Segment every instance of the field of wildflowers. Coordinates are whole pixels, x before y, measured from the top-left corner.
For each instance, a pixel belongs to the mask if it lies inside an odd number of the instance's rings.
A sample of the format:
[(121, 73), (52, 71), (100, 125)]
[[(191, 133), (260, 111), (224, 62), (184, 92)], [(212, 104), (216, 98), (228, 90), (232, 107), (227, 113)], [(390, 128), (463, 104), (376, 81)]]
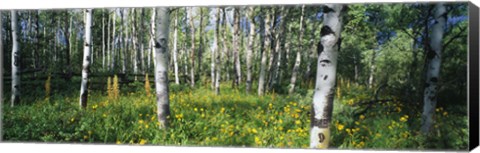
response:
[[(222, 84), (221, 95), (216, 95), (208, 86), (191, 89), (185, 86), (172, 84), (170, 88), (171, 115), (169, 117), (171, 127), (166, 130), (159, 130), (157, 125), (155, 96), (150, 86), (143, 83), (136, 83), (119, 89), (118, 78), (109, 79), (107, 91), (90, 91), (88, 107), (85, 111), (78, 108), (78, 98), (76, 90), (52, 91), (46, 86), (46, 98), (33, 99), (32, 102), (14, 107), (3, 107), (3, 122), (4, 140), (12, 142), (41, 142), (152, 145), (195, 146), (271, 147), (278, 148), (308, 148), (309, 139), (310, 114), (313, 91), (309, 90), (303, 94), (297, 94), (289, 96), (272, 92), (260, 97), (255, 94), (246, 94), (243, 88), (231, 89), (228, 84)], [(436, 109), (434, 133), (430, 137), (421, 136), (419, 132), (421, 112), (416, 108), (420, 106), (399, 101), (396, 97), (383, 97), (392, 100), (387, 102), (371, 104), (365, 113), (357, 113), (368, 106), (358, 103), (369, 99), (371, 93), (362, 86), (340, 83), (337, 89), (334, 105), (333, 119), (330, 128), (332, 132), (331, 148), (344, 149), (466, 149), (468, 145), (468, 135), (467, 116), (459, 113), (450, 113), (450, 111), (465, 109), (452, 107), (446, 108), (440, 107)]]

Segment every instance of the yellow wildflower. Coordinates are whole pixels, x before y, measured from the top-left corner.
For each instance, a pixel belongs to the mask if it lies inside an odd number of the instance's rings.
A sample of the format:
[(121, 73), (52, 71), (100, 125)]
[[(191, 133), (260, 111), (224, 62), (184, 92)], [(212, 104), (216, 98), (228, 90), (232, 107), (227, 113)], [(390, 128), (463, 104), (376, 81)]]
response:
[(344, 129), (344, 125), (340, 124), (338, 124), (337, 129), (340, 131)]
[(140, 145), (144, 145), (147, 141), (145, 139), (141, 139), (139, 143)]
[(360, 115), (360, 117), (358, 117), (362, 120), (366, 118), (365, 117), (364, 115)]

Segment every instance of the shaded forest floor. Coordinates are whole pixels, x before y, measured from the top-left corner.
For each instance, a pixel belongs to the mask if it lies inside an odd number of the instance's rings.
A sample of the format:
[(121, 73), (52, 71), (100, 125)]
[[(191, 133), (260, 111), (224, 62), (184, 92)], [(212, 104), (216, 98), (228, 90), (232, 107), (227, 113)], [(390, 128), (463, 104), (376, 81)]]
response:
[[(39, 142), (121, 144), (201, 146), (235, 146), (289, 148), (308, 148), (309, 138), (310, 114), (313, 90), (303, 90), (292, 96), (284, 94), (268, 93), (264, 96), (258, 96), (254, 93), (246, 94), (243, 86), (233, 90), (228, 83), (221, 85), (221, 95), (216, 96), (209, 85), (192, 89), (183, 85), (170, 84), (170, 94), (171, 114), (169, 120), (171, 124), (169, 130), (157, 130), (156, 105), (153, 87), (151, 91), (151, 96), (147, 96), (143, 83), (139, 82), (122, 86), (118, 100), (108, 96), (106, 90), (90, 90), (87, 110), (80, 110), (78, 105), (79, 83), (65, 83), (58, 80), (58, 87), (53, 87), (52, 96), (45, 98), (44, 86), (40, 86), (22, 94), (29, 95), (22, 99), (22, 103), (13, 108), (9, 107), (9, 98), (4, 98), (3, 117), (4, 140), (14, 142), (24, 141)], [(388, 101), (362, 104), (362, 101), (370, 101), (373, 93), (364, 86), (349, 84), (339, 86), (335, 96), (333, 119), (330, 128), (332, 132), (331, 147), (342, 149), (362, 148), (385, 149), (467, 149), (468, 145), (467, 106), (437, 107), (434, 127), (431, 137), (419, 136), (421, 108), (420, 104), (401, 102), (398, 97), (381, 95), (379, 99), (389, 99)]]

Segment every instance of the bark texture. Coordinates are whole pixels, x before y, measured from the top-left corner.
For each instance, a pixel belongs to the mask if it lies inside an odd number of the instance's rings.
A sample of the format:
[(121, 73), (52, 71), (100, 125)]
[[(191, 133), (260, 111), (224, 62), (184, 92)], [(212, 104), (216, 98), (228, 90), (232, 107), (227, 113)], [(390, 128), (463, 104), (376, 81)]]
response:
[(169, 8), (156, 8), (156, 18), (157, 22), (156, 22), (155, 45), (155, 81), (157, 104), (157, 115), (159, 123), (159, 128), (163, 129), (168, 127), (168, 121), (166, 117), (170, 115), (169, 100), (168, 75), (168, 58), (169, 54), (168, 45), (169, 23)]
[(427, 57), (428, 63), (426, 71), (426, 75), (424, 97), (424, 104), (422, 116), (422, 123), (421, 132), (425, 134), (429, 133), (433, 123), (434, 122), (433, 117), (437, 101), (437, 97), (439, 76), (441, 63), (442, 41), (444, 33), (444, 29), (445, 23), (447, 19), (447, 12), (444, 3), (438, 3), (435, 7), (435, 12), (434, 16), (435, 20), (435, 23), (432, 28), (431, 42), (430, 43), (431, 49), (427, 51)]
[(89, 73), (90, 59), (91, 61), (90, 55), (92, 40), (91, 36), (92, 18), (92, 9), (86, 9), (85, 12), (86, 16), (85, 20), (85, 30), (83, 59), (82, 70), (82, 78), (80, 92), (80, 105), (82, 108), (86, 108), (87, 104), (88, 94), (88, 77)]
[(11, 56), (12, 60), (11, 67), (12, 65), (12, 71), (11, 75), (12, 79), (12, 84), (11, 88), (12, 92), (11, 99), (11, 107), (14, 107), (15, 104), (19, 102), (20, 98), (20, 78), (19, 74), (20, 66), (20, 55), (18, 37), (17, 13), (17, 12), (13, 10), (11, 12), (11, 19), (12, 39), (12, 52)]
[(315, 86), (311, 116), (310, 143), (310, 148), (328, 148), (330, 137), (330, 131), (329, 126), (331, 121), (332, 115), (336, 76), (337, 62), (340, 35), (341, 31), (342, 21), (341, 17), (344, 6), (340, 4), (326, 4), (323, 9), (324, 14), (324, 23), (320, 33), (320, 42), (318, 46), (319, 54), (317, 66), (316, 82)]

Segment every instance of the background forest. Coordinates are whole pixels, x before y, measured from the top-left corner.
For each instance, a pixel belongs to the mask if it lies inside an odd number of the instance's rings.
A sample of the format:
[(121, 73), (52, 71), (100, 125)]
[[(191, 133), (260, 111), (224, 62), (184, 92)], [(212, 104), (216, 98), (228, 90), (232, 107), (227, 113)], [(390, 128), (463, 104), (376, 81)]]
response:
[[(31, 10), (1, 11), (1, 38), (3, 50), (4, 76), (2, 135), (4, 141), (22, 141), (84, 143), (224, 146), (308, 148), (310, 143), (311, 111), (316, 86), (318, 58), (324, 48), (320, 42), (328, 8), (321, 5), (297, 5), (293, 6), (180, 7), (167, 9), (168, 18), (158, 18), (158, 8), (97, 8), (90, 11), (79, 9), (57, 10)], [(430, 41), (434, 32), (436, 5), (428, 3), (400, 4), (348, 4), (341, 17), (343, 21), (339, 42), (335, 87), (332, 91), (333, 109), (330, 125), (330, 148), (423, 149), (468, 149), (467, 82), (467, 3), (445, 3), (446, 21), (443, 27), (444, 34), (441, 40), (441, 65), (438, 80), (436, 104), (433, 114), (433, 125), (425, 135), (421, 130), (425, 91), (428, 86), (427, 76), (429, 59), (433, 58)], [(168, 128), (159, 129), (157, 102), (161, 96), (156, 89), (155, 68), (163, 66), (167, 68), (167, 100), (169, 104)], [(159, 34), (167, 38), (166, 65), (154, 61), (163, 58), (163, 54), (156, 55), (154, 50), (165, 46), (155, 40), (166, 19), (168, 34)], [(12, 83), (17, 79), (12, 77), (12, 65), (18, 65), (18, 91), (12, 93)], [(82, 102), (79, 91), (83, 92), (84, 87), (88, 87), (88, 102)], [(82, 71), (88, 73), (88, 86), (82, 85)], [(85, 53), (84, 46), (91, 46), (88, 57)], [(89, 61), (89, 69), (84, 68), (85, 61)], [(91, 42), (84, 41), (91, 36)]]

